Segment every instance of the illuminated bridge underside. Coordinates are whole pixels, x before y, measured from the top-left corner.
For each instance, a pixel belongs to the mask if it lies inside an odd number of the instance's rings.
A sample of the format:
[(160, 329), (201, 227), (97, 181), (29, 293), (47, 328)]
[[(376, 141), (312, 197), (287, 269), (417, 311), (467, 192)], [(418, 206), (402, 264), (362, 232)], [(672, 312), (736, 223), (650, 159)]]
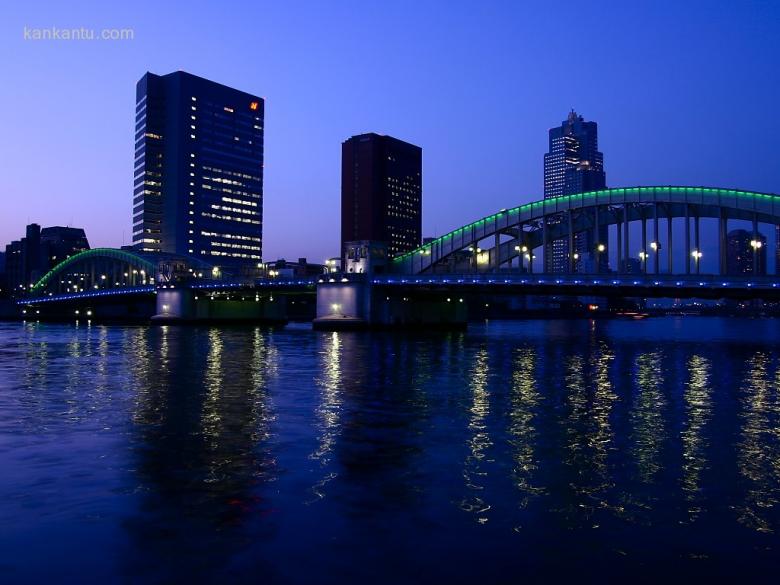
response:
[[(492, 246), (473, 256), (473, 271), (495, 270), (517, 258), (523, 259), (539, 248), (549, 251), (554, 240), (568, 241), (569, 272), (575, 272), (575, 234), (586, 232), (597, 234), (604, 226), (616, 226), (617, 247), (615, 251), (619, 266), (635, 252), (629, 242), (630, 236), (628, 226), (631, 222), (642, 222), (641, 250), (649, 255), (650, 242), (659, 242), (659, 221), (686, 217), (684, 242), (673, 244), (686, 248), (686, 273), (692, 272), (690, 252), (699, 250), (699, 218), (715, 218), (719, 220), (719, 273), (725, 273), (725, 247), (727, 220), (745, 220), (753, 222), (753, 232), (757, 233), (757, 223), (780, 224), (780, 196), (736, 190), (699, 187), (636, 187), (597, 191), (541, 200), (499, 212), (453, 231), (413, 251), (394, 259), (390, 271), (397, 274), (416, 274), (430, 272), (462, 272), (463, 266), (454, 265), (459, 253), (470, 248), (476, 251), (479, 242), (494, 237)], [(667, 221), (666, 249), (668, 266), (672, 264), (672, 236), (671, 221)], [(661, 253), (654, 253), (646, 272), (658, 272)], [(594, 272), (599, 264), (598, 254), (609, 252), (595, 249), (593, 253)]]
[(148, 287), (150, 291), (154, 282), (156, 265), (149, 259), (129, 251), (104, 248), (96, 248), (74, 255), (57, 265), (32, 286), (30, 293), (31, 297), (63, 299), (75, 295), (90, 295), (105, 294), (112, 291), (126, 293), (133, 293)]

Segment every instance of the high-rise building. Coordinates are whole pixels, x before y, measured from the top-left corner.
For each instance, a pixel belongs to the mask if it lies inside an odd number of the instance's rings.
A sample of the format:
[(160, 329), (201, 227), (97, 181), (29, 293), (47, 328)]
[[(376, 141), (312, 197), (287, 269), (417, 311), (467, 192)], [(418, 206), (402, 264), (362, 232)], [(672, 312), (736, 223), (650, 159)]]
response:
[(726, 266), (728, 275), (755, 275), (762, 276), (767, 274), (767, 238), (762, 234), (755, 235), (750, 231), (743, 229), (730, 230), (727, 236)]
[(75, 254), (90, 249), (87, 238), (83, 229), (70, 227), (54, 226), (41, 229), (38, 224), (31, 224), (26, 227), (26, 236), (5, 246), (5, 284), (8, 290), (15, 294), (21, 293), (57, 264)]
[(147, 72), (136, 85), (136, 118), (133, 217), (133, 246), (143, 252), (166, 252), (197, 257), (215, 265), (236, 268), (255, 266), (262, 260), (262, 241), (264, 102), (262, 98), (180, 71), (161, 76)]
[(342, 143), (341, 216), (341, 248), (343, 253), (346, 242), (372, 240), (386, 243), (388, 256), (393, 256), (407, 252), (419, 246), (422, 238), (422, 148), (388, 136), (369, 133), (352, 137)]
[[(606, 180), (603, 164), (603, 155), (598, 149), (598, 130), (596, 122), (587, 122), (573, 110), (562, 124), (549, 130), (549, 151), (544, 156), (544, 197), (549, 198), (606, 188)], [(574, 245), (575, 259), (573, 263), (576, 271), (593, 271), (596, 248), (599, 244), (607, 244), (607, 229), (603, 225), (597, 235), (591, 231), (576, 234)], [(569, 259), (568, 241), (564, 239), (552, 241), (551, 251), (545, 250), (545, 271), (557, 273), (568, 272)], [(607, 267), (607, 254), (598, 254), (600, 271), (605, 271)]]

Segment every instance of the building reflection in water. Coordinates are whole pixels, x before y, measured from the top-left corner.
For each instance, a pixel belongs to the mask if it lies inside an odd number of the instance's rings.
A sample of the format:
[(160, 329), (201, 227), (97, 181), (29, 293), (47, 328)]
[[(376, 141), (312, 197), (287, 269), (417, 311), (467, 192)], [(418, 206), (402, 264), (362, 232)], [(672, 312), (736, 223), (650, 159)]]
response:
[[(252, 329), (160, 327), (140, 330), (139, 336), (128, 341), (125, 351), (132, 353), (136, 366), (133, 384), (138, 397), (133, 415), (137, 437), (134, 442), (137, 461), (138, 490), (148, 495), (139, 515), (125, 522), (145, 563), (127, 570), (154, 575), (162, 580), (187, 578), (208, 579), (201, 570), (217, 570), (235, 551), (226, 546), (225, 531), (241, 531), (245, 521), (252, 515), (269, 513), (263, 502), (263, 486), (275, 477), (274, 459), (268, 439), (273, 418), (264, 382), (274, 371), (273, 356), (266, 346), (267, 332)], [(155, 575), (164, 569), (176, 573)]]
[(516, 348), (514, 360), (514, 369), (512, 373), (512, 388), (509, 432), (514, 461), (512, 473), (514, 482), (521, 494), (520, 508), (527, 507), (530, 497), (544, 493), (543, 488), (534, 484), (535, 474), (539, 465), (535, 450), (535, 444), (538, 439), (536, 424), (537, 410), (543, 397), (538, 391), (536, 378), (537, 352), (533, 347)]
[(741, 430), (737, 448), (737, 464), (739, 473), (744, 483), (744, 500), (738, 508), (738, 518), (740, 522), (760, 532), (772, 532), (775, 528), (771, 520), (780, 499), (780, 451), (778, 447), (778, 430), (780, 423), (780, 409), (778, 403), (777, 380), (771, 378), (769, 373), (770, 359), (765, 352), (757, 352), (748, 360), (740, 394), (740, 408)]
[(469, 389), (472, 399), (471, 405), (469, 409), (469, 421), (468, 426), (469, 438), (467, 443), (468, 451), (465, 461), (463, 475), (468, 493), (461, 503), (462, 509), (475, 515), (475, 519), (480, 523), (487, 523), (490, 506), (484, 499), (484, 482), (487, 471), (485, 467), (487, 451), (492, 445), (486, 420), (490, 410), (490, 393), (488, 388), (489, 366), (489, 354), (487, 348), (483, 345), (475, 354), (473, 364), (469, 373)]
[(688, 520), (693, 521), (702, 513), (702, 473), (707, 467), (707, 450), (709, 446), (708, 436), (706, 428), (712, 416), (712, 402), (710, 380), (712, 366), (709, 360), (699, 355), (692, 355), (688, 362), (689, 378), (684, 389), (685, 419), (681, 435), (683, 455), (682, 470), (682, 489), (687, 503)]

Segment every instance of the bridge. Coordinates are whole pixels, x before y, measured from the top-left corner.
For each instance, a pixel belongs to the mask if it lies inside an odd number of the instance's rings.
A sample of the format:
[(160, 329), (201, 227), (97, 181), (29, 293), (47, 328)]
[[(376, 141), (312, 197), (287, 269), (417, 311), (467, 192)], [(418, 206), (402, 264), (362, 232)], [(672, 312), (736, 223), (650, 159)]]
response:
[[(614, 244), (615, 272), (625, 272), (631, 258), (639, 258), (642, 273), (660, 274), (664, 252), (663, 268), (666, 274), (685, 274), (700, 273), (702, 264), (701, 219), (714, 219), (717, 223), (717, 242), (718, 274), (726, 274), (726, 239), (729, 221), (744, 220), (750, 222), (755, 241), (759, 241), (759, 223), (780, 225), (780, 199), (777, 195), (736, 190), (702, 187), (633, 187), (602, 190), (541, 200), (498, 212), (457, 229), (393, 260), (390, 269), (392, 273), (411, 274), (438, 272), (484, 272), (512, 266), (513, 261), (521, 271), (534, 272), (541, 265), (548, 265), (554, 243), (563, 241), (567, 273), (599, 273)], [(576, 250), (575, 243), (578, 234), (588, 234), (593, 246), (587, 250)], [(683, 229), (683, 243), (675, 242), (673, 227), (676, 223)], [(637, 223), (642, 233), (632, 245), (631, 223)], [(684, 252), (683, 267), (674, 261), (677, 249)], [(601, 239), (608, 229), (613, 238)]]
[[(466, 322), (465, 306), (487, 295), (596, 296), (605, 298), (658, 297), (780, 301), (780, 278), (760, 274), (760, 225), (780, 226), (780, 197), (772, 194), (702, 187), (632, 187), (589, 192), (537, 201), (495, 213), (452, 231), (363, 274), (345, 272), (313, 278), (273, 279), (231, 273), (198, 259), (167, 254), (141, 254), (134, 251), (98, 248), (72, 256), (49, 271), (17, 303), (26, 314), (120, 316), (122, 312), (159, 320), (254, 320), (284, 323), (290, 313), (289, 296), (304, 306), (316, 294), (316, 326), (329, 327), (416, 323), (449, 324)], [(752, 274), (727, 277), (726, 238), (730, 221), (748, 222), (753, 237)], [(717, 234), (715, 246), (702, 248), (702, 222), (713, 222)], [(564, 272), (548, 272), (554, 248), (566, 259)], [(704, 254), (715, 254), (717, 269), (714, 274), (704, 274), (701, 260)], [(614, 269), (607, 269), (607, 256), (615, 260)]]

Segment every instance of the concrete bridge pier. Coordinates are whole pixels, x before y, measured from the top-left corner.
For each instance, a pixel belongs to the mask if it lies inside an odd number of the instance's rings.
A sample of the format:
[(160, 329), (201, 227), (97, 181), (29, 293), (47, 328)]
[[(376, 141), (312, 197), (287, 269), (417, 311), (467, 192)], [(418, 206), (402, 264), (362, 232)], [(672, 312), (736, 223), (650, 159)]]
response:
[(158, 289), (156, 295), (156, 314), (152, 316), (152, 321), (159, 322), (169, 322), (193, 320), (196, 314), (195, 297), (195, 293), (192, 289), (180, 288), (178, 289)]
[(201, 322), (255, 322), (273, 324), (283, 324), (287, 322), (286, 302), (284, 297), (278, 296), (261, 297), (257, 295), (249, 298), (212, 298), (202, 291), (181, 287), (182, 288), (158, 289), (156, 296), (156, 313), (151, 320), (156, 323)]
[(435, 328), (440, 327), (451, 328), (461, 328), (467, 325), (467, 305), (459, 299), (410, 292), (398, 291), (391, 287), (373, 285), (365, 278), (359, 281), (320, 283), (317, 289), (317, 316), (313, 322), (314, 329), (323, 330), (383, 328), (393, 327), (406, 328)]

